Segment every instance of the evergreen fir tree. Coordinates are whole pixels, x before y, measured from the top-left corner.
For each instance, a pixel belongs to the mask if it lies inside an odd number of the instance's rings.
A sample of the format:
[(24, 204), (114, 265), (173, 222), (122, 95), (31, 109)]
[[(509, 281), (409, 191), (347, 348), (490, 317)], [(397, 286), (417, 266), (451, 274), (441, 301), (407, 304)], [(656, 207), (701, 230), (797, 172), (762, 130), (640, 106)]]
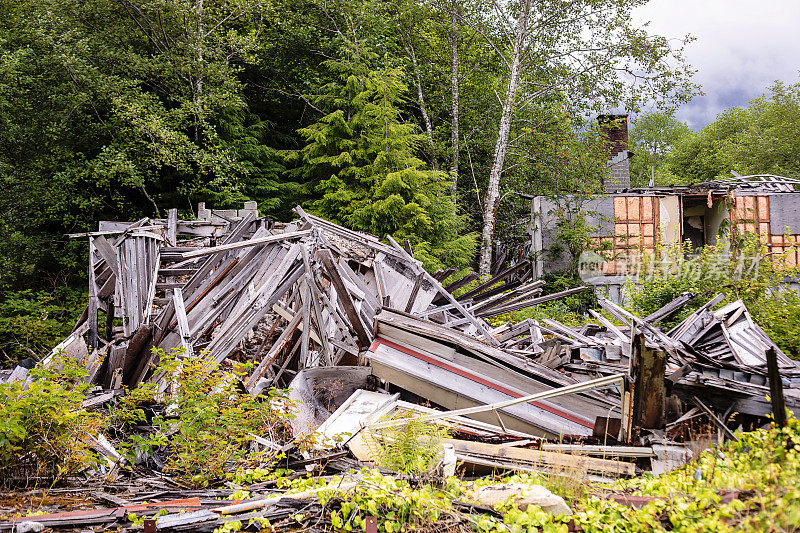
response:
[(314, 189), (316, 196), (310, 207), (318, 215), (348, 227), (380, 236), (391, 235), (397, 239), (409, 238), (417, 258), (430, 270), (448, 266), (465, 267), (472, 259), (476, 244), (476, 234), (462, 234), (464, 223), (450, 195), (451, 185), (447, 173), (425, 169), (425, 163), (413, 154), (423, 138), (415, 124), (402, 122), (399, 106), (407, 89), (400, 79), (402, 73), (398, 68), (359, 73), (355, 63), (329, 62), (338, 79), (324, 87), (323, 95), (314, 102), (328, 113), (316, 123), (299, 131), (308, 144), (297, 154), (302, 165), (299, 170)]

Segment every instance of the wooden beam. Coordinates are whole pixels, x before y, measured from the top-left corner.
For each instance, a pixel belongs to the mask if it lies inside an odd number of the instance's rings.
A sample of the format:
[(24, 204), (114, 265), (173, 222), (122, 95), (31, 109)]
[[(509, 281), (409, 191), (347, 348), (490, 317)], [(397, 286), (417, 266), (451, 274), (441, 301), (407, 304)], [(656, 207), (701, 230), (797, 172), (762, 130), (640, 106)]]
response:
[(740, 439), (728, 428), (722, 420), (718, 418), (714, 412), (703, 402), (695, 396), (693, 396), (692, 400), (709, 418), (725, 435), (732, 440), (737, 441)]
[(496, 316), (505, 313), (522, 309), (539, 304), (576, 294), (590, 288), (587, 286), (582, 286), (565, 290), (560, 292), (547, 295), (506, 306), (491, 308), (483, 312), (477, 313), (477, 315), (483, 318)]
[(181, 339), (181, 344), (185, 351), (184, 355), (188, 357), (193, 357), (193, 351), (191, 341), (191, 334), (189, 326), (181, 288), (173, 288), (173, 299), (179, 332)]
[(405, 307), (405, 312), (410, 313), (412, 309), (422, 284), (424, 277), (424, 273), (420, 272), (417, 276), (411, 292)]
[(366, 349), (371, 344), (371, 339), (362, 322), (353, 302), (350, 294), (347, 290), (337, 268), (331, 252), (328, 250), (324, 249), (318, 251), (318, 255), (332, 283), (349, 319), (350, 323), (356, 334), (358, 341), (359, 349)]
[(88, 353), (92, 353), (98, 346), (98, 308), (99, 300), (97, 294), (97, 286), (95, 277), (94, 262), (95, 250), (94, 239), (90, 237), (89, 242), (89, 291), (88, 314)]
[(225, 244), (217, 246), (204, 248), (182, 253), (181, 257), (185, 259), (214, 254), (226, 251), (264, 244), (304, 237), (311, 234), (311, 230), (302, 230), (304, 231), (291, 232), (267, 236), (260, 238)]
[(168, 213), (167, 226), (167, 240), (171, 246), (177, 246), (177, 209), (169, 209)]
[(769, 347), (766, 351), (766, 358), (768, 371), (770, 392), (770, 398), (774, 420), (775, 424), (779, 427), (785, 427), (787, 420), (783, 386), (778, 366), (777, 353), (774, 347)]
[(245, 384), (248, 389), (252, 389), (267, 370), (278, 355), (283, 349), (301, 322), (302, 316), (299, 312), (285, 328), (270, 350), (257, 367), (249, 377)]

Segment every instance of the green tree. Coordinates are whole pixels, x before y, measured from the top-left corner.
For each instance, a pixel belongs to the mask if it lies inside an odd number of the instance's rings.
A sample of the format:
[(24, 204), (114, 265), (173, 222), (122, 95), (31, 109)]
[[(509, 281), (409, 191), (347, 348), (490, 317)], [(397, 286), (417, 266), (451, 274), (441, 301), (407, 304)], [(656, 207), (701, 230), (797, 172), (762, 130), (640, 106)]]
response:
[(772, 174), (800, 178), (800, 83), (789, 85), (777, 81), (767, 93), (750, 101), (746, 107), (734, 107), (723, 112), (712, 122), (695, 134), (685, 137), (676, 143), (669, 155), (668, 170), (690, 183), (713, 180), (719, 177), (729, 177), (731, 170), (744, 174)]
[(162, 0), (118, 1), (32, 0), (22, 3), (0, 0), (0, 111), (0, 180), (6, 193), (0, 199), (0, 253), (3, 265), (2, 285), (39, 284), (54, 271), (83, 272), (84, 245), (53, 242), (64, 232), (91, 229), (98, 219), (131, 219), (162, 214), (164, 208), (177, 206), (189, 212), (197, 200), (223, 207), (247, 199), (268, 200), (261, 205), (272, 211), (287, 207), (297, 186), (284, 182), (278, 156), (269, 144), (271, 123), (248, 107), (254, 96), (245, 92), (245, 65), (253, 65), (255, 51), (259, 48), (269, 10), (260, 0), (224, 1), (204, 5), (202, 1)]
[(329, 61), (328, 65), (336, 75), (336, 79), (323, 88), (323, 95), (315, 98), (315, 104), (328, 112), (317, 122), (299, 131), (308, 144), (291, 158), (300, 162), (299, 173), (307, 180), (317, 196), (311, 203), (312, 210), (325, 218), (352, 228), (381, 236), (392, 235), (396, 238), (409, 238), (416, 254), (425, 264), (426, 268), (439, 268), (444, 265), (463, 266), (469, 264), (475, 245), (475, 235), (461, 233), (462, 221), (449, 194), (450, 182), (446, 173), (428, 170), (414, 152), (424, 137), (415, 124), (402, 122), (399, 106), (407, 89), (400, 79), (401, 70), (389, 68), (378, 71), (365, 71), (359, 64), (345, 61)]
[(670, 174), (667, 168), (668, 157), (673, 147), (678, 143), (692, 135), (690, 128), (684, 123), (677, 120), (672, 113), (662, 112), (650, 112), (637, 116), (629, 133), (629, 145), (635, 155), (631, 160), (630, 169), (633, 185), (641, 187), (646, 186), (654, 175), (656, 184), (668, 184), (677, 182), (676, 177)]
[(682, 45), (691, 40), (688, 35), (676, 49), (666, 38), (648, 33), (646, 26), (638, 28), (631, 15), (633, 8), (646, 2), (639, 0), (583, 0), (566, 3), (546, 0), (524, 0), (510, 6), (494, 3), (494, 19), (501, 30), (497, 40), (489, 39), (489, 44), (500, 51), (507, 76), (490, 172), (483, 204), (483, 219), (479, 268), (481, 274), (489, 273), (492, 261), (492, 242), (503, 174), (515, 138), (513, 134), (521, 110), (554, 94), (569, 94), (572, 101), (583, 105), (585, 109), (600, 106), (625, 108), (635, 112), (646, 100), (654, 100), (664, 107), (688, 101), (695, 87), (688, 81), (692, 73), (682, 56)]

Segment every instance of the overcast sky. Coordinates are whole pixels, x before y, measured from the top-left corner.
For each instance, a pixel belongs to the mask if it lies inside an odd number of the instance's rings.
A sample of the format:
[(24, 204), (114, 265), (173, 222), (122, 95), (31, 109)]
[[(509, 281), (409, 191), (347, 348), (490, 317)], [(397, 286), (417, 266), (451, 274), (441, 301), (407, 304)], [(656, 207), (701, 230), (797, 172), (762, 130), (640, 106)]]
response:
[(679, 37), (688, 33), (697, 39), (687, 47), (687, 60), (697, 71), (695, 82), (700, 84), (705, 95), (696, 97), (679, 109), (677, 116), (694, 128), (698, 128), (713, 120), (719, 112), (729, 107), (745, 105), (749, 99), (764, 93), (767, 87), (777, 79), (791, 84), (800, 81), (800, 0), (652, 0), (649, 4), (635, 11), (633, 16), (640, 21), (651, 20), (650, 31), (668, 37)]

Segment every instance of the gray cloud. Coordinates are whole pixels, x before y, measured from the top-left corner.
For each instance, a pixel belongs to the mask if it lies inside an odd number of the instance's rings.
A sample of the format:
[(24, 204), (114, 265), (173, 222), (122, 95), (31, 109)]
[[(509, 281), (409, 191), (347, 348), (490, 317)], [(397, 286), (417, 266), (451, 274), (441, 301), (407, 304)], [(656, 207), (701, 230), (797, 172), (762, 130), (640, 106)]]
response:
[(775, 80), (793, 83), (799, 80), (800, 61), (800, 2), (793, 0), (653, 0), (648, 4), (636, 10), (633, 17), (640, 22), (651, 21), (650, 32), (676, 38), (689, 33), (697, 39), (686, 48), (687, 61), (696, 69), (695, 82), (700, 84), (705, 95), (696, 97), (677, 111), (677, 116), (694, 128), (698, 128), (713, 120), (719, 112), (730, 107), (746, 105), (747, 101), (764, 93)]

